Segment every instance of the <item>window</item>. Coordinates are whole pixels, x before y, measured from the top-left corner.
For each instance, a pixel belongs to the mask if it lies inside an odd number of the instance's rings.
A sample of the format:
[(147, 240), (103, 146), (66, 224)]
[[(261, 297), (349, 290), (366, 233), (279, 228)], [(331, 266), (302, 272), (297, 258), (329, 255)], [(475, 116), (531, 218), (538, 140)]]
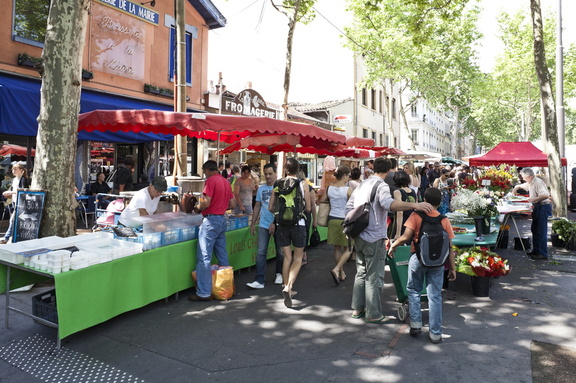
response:
[(411, 108), (411, 113), (412, 117), (418, 117), (417, 105), (415, 104), (413, 104)]
[(362, 105), (367, 106), (367, 93), (366, 88), (363, 88), (362, 91)]
[(382, 113), (383, 111), (383, 91), (379, 91), (379, 98), (378, 102), (379, 108), (379, 113)]
[(392, 117), (395, 121), (396, 119), (396, 100), (394, 97), (392, 100), (391, 111)]
[(372, 89), (371, 90), (371, 108), (372, 110), (376, 110), (376, 90)]
[(412, 129), (411, 132), (411, 138), (415, 145), (418, 145), (418, 130), (416, 129)]
[(384, 134), (380, 134), (379, 136), (380, 146), (384, 146), (383, 135)]
[(374, 141), (375, 143), (376, 141), (376, 132), (372, 131), (372, 138)]
[[(186, 50), (185, 54), (186, 60), (186, 84), (190, 86), (192, 85), (192, 69), (193, 39), (198, 39), (198, 28), (186, 24)], [(176, 49), (176, 30), (174, 17), (166, 16), (165, 26), (170, 28), (169, 64), (169, 81), (174, 81)]]
[(363, 138), (368, 138), (368, 133), (367, 129), (363, 129)]
[(15, 41), (26, 43), (37, 46), (43, 47), (45, 39), (47, 25), (47, 21), (50, 4), (50, 0), (38, 0), (34, 1), (28, 0), (15, 0), (14, 21), (14, 25), (13, 36)]

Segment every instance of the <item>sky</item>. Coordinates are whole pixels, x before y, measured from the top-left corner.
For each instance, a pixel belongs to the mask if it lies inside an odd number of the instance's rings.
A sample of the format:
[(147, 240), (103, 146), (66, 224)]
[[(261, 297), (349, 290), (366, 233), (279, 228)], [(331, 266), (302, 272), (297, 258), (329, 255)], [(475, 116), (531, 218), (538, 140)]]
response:
[[(282, 105), (284, 76), (286, 58), (287, 18), (274, 9), (268, 0), (211, 0), (227, 20), (227, 26), (210, 31), (209, 39), (208, 78), (216, 84), (220, 73), (228, 90), (236, 93), (248, 87), (248, 82), (252, 82), (252, 88), (261, 94), (265, 101)], [(289, 102), (301, 102), (314, 103), (353, 97), (354, 87), (352, 52), (342, 46), (343, 27), (351, 23), (351, 16), (345, 12), (346, 0), (318, 0), (315, 6), (317, 14), (315, 20), (307, 25), (300, 24), (296, 26), (293, 45), (292, 68)], [(479, 25), (485, 37), (479, 50), (481, 70), (490, 71), (497, 52), (502, 49), (496, 37), (496, 18), (500, 10), (514, 11), (522, 7), (529, 9), (529, 0), (482, 0), (481, 4), (484, 9)], [(570, 25), (576, 13), (576, 0), (563, 0), (564, 45), (570, 42), (576, 42), (576, 26)], [(559, 0), (541, 0), (544, 14), (549, 9), (556, 9)]]

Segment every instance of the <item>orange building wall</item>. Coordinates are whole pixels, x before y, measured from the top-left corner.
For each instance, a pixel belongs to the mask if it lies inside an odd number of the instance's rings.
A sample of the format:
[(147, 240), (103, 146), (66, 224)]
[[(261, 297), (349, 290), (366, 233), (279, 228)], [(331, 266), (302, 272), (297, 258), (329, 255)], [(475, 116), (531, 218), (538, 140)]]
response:
[[(108, 73), (95, 69), (90, 61), (93, 47), (93, 36), (98, 27), (94, 19), (94, 14), (100, 12), (102, 8), (108, 8), (108, 12), (113, 12), (116, 18), (130, 22), (134, 25), (134, 17), (92, 1), (92, 12), (88, 20), (86, 41), (83, 57), (82, 67), (93, 72), (95, 77), (91, 80), (82, 82), (83, 88), (95, 89), (140, 99), (144, 99), (172, 105), (174, 100), (166, 97), (144, 93), (144, 84), (149, 84), (164, 88), (173, 89), (174, 84), (168, 80), (169, 28), (165, 26), (165, 15), (174, 16), (173, 1), (157, 1), (155, 8), (150, 8), (159, 13), (159, 24), (155, 25), (142, 21), (138, 22), (145, 32), (145, 37), (143, 42), (144, 52), (144, 66), (143, 79), (139, 80)], [(186, 93), (189, 98), (188, 108), (203, 109), (201, 99), (207, 87), (207, 54), (208, 30), (203, 19), (195, 9), (186, 1), (186, 24), (198, 28), (198, 39), (193, 39), (192, 78), (192, 86), (186, 86)], [(13, 41), (12, 36), (12, 0), (0, 0), (0, 43), (0, 70), (40, 78), (39, 74), (34, 69), (17, 66), (17, 54), (26, 53), (34, 57), (40, 57), (43, 49), (24, 43)]]

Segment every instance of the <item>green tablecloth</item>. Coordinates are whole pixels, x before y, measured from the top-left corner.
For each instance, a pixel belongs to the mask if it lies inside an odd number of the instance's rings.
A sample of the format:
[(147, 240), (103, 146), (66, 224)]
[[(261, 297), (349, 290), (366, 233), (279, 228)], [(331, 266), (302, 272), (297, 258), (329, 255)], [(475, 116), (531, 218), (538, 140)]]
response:
[[(138, 308), (193, 286), (191, 272), (195, 269), (196, 261), (197, 239), (147, 251), (109, 262), (92, 266), (87, 268), (53, 275), (55, 283), (58, 316), (59, 320), (59, 338), (62, 339), (72, 334), (105, 321), (125, 312)], [(249, 228), (226, 232), (229, 260), (234, 270), (254, 266), (257, 254), (257, 236), (251, 236)], [(6, 266), (0, 266), (0, 279), (5, 281), (0, 287), (4, 291), (6, 276)], [(268, 250), (268, 258), (275, 257), (274, 244), (271, 240)], [(24, 275), (37, 281), (40, 276), (25, 272)]]
[[(498, 230), (490, 234), (483, 235), (485, 241), (474, 241), (477, 236), (475, 231), (470, 233), (462, 234), (455, 233), (455, 238), (452, 239), (452, 244), (456, 246), (495, 246), (497, 242)], [(474, 225), (464, 224), (458, 224), (455, 226), (463, 227), (470, 230), (474, 230), (475, 229)], [(492, 222), (491, 227), (494, 228), (494, 222)]]

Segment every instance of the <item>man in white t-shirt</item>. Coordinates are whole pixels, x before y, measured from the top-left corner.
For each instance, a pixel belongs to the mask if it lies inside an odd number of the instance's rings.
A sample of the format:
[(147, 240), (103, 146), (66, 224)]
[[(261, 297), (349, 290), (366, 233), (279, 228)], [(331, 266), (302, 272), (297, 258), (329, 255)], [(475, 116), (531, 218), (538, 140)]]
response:
[(156, 212), (162, 193), (167, 190), (167, 183), (164, 177), (155, 177), (153, 183), (147, 187), (138, 191), (130, 201), (127, 207), (122, 212), (119, 221), (122, 225), (134, 227), (142, 226), (142, 223), (134, 218), (147, 215), (151, 215)]

